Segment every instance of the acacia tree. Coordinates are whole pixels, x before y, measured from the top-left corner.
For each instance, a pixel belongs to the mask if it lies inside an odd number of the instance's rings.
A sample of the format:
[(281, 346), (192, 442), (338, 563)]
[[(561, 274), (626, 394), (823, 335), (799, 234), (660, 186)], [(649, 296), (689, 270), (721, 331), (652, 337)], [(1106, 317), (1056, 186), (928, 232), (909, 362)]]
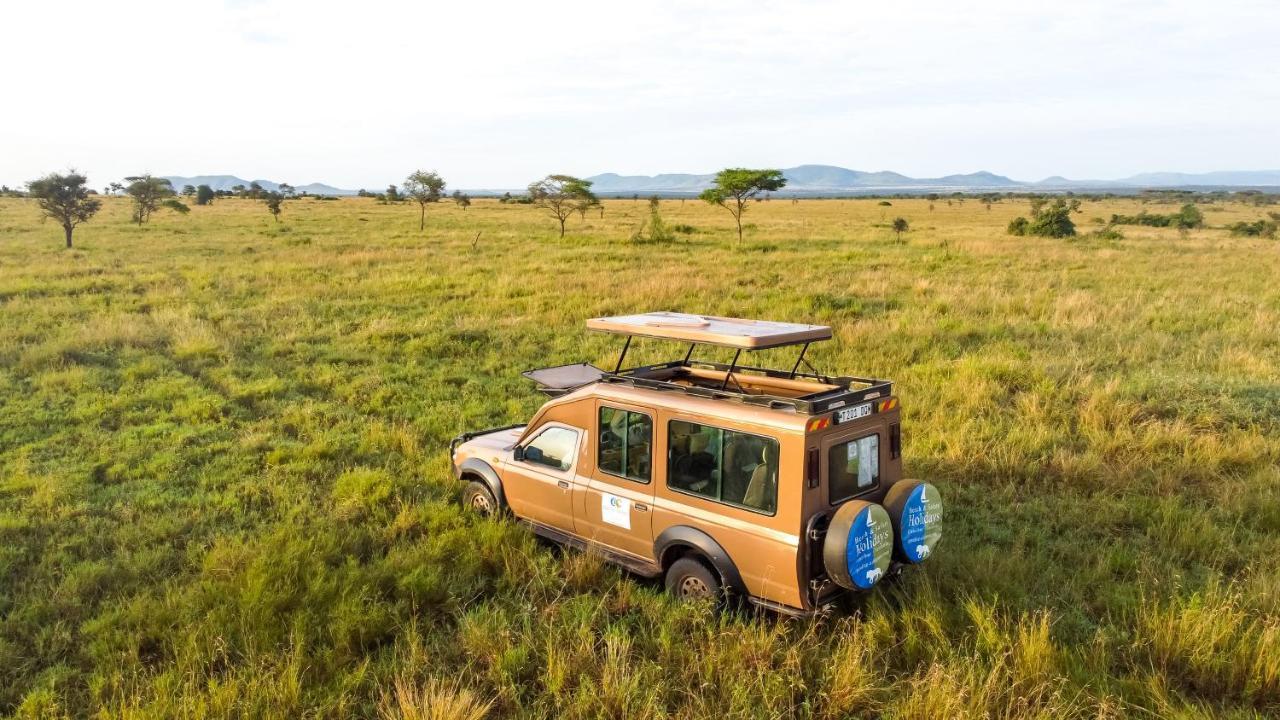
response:
[(129, 183), (125, 191), (133, 200), (134, 204), (133, 221), (140, 225), (149, 220), (150, 215), (157, 210), (166, 199), (175, 195), (170, 181), (163, 178), (157, 178), (147, 174), (143, 175), (126, 177), (125, 181)]
[(590, 188), (593, 182), (566, 175), (550, 175), (545, 178), (530, 184), (528, 188), (529, 195), (534, 203), (550, 212), (559, 221), (560, 237), (564, 236), (566, 219), (575, 211), (582, 212), (598, 203), (598, 199)]
[(738, 240), (742, 241), (742, 216), (748, 201), (762, 192), (776, 191), (785, 186), (786, 180), (781, 171), (774, 169), (763, 169), (729, 168), (718, 172), (713, 182), (713, 186), (701, 193), (700, 198), (708, 203), (726, 208), (734, 217), (737, 226)]
[(279, 222), (279, 217), (282, 212), (282, 206), (287, 195), (277, 191), (264, 191), (260, 194), (260, 198), (264, 203), (276, 222)]
[(101, 208), (101, 201), (90, 196), (86, 176), (72, 170), (65, 175), (54, 173), (28, 183), (28, 193), (33, 198), (44, 215), (60, 223), (64, 229), (66, 248), (72, 248), (73, 229), (79, 224), (87, 221)]
[(463, 193), (459, 190), (455, 190), (452, 196), (452, 198), (462, 210), (466, 210), (471, 204), (471, 199), (469, 195)]
[(892, 230), (896, 233), (898, 241), (901, 241), (901, 234), (909, 230), (909, 223), (905, 218), (897, 217), (892, 221)]
[(195, 203), (198, 205), (207, 205), (212, 203), (216, 194), (208, 184), (201, 184), (196, 189)]
[[(420, 232), (425, 228), (425, 216), (427, 204), (439, 201), (446, 185), (445, 181), (434, 171), (429, 172), (418, 170), (408, 175), (404, 182), (402, 194), (412, 199), (420, 205)], [(394, 186), (390, 187), (388, 193), (389, 199), (394, 192)]]

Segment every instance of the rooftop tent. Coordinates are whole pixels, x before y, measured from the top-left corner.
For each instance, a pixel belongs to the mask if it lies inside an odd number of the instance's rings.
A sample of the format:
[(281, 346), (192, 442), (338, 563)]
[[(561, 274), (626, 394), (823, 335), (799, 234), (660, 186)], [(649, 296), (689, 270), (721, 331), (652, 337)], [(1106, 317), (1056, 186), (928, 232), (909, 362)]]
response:
[(832, 338), (831, 328), (826, 326), (719, 317), (669, 312), (652, 312), (641, 314), (589, 319), (586, 326), (591, 330), (633, 336), (647, 337), (749, 350), (755, 350), (822, 341)]

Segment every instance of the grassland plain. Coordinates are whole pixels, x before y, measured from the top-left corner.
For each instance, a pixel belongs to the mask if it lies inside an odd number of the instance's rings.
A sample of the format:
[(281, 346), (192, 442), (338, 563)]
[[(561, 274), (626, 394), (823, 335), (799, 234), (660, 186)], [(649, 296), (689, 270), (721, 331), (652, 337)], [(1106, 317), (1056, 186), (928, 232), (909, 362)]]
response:
[[(644, 202), (610, 201), (557, 238), (555, 221), (533, 208), (479, 200), (470, 208), (433, 206), (420, 234), (414, 208), (357, 200), (289, 202), (278, 225), (257, 202), (230, 200), (131, 226), (127, 202), (111, 198), (69, 251), (28, 200), (0, 199), (0, 717), (80, 717), (709, 717), (1266, 717), (1280, 712), (1280, 245), (1209, 230), (1126, 229), (1123, 241), (1010, 238), (1002, 229), (1026, 204), (898, 200), (766, 202), (750, 206), (746, 242), (737, 243), (729, 213), (693, 202), (663, 201), (665, 220), (695, 229), (669, 245), (627, 242), (648, 210)], [(444, 450), (456, 432), (522, 420), (541, 402), (517, 372), (543, 363), (611, 359), (615, 343), (582, 330), (585, 317), (660, 308), (833, 324), (837, 337), (810, 353), (819, 367), (895, 378), (903, 401), (907, 474), (934, 479), (947, 495), (949, 517), (941, 551), (924, 566), (832, 618), (801, 622), (673, 604), (655, 584), (621, 574), (590, 555), (555, 552), (513, 523), (476, 520), (460, 510)], [(1086, 201), (1078, 222), (1138, 211), (1138, 200)], [(1255, 207), (1207, 205), (1211, 226), (1262, 215)], [(913, 227), (898, 243), (888, 223), (901, 214)], [(659, 358), (659, 345), (639, 342), (637, 359)]]

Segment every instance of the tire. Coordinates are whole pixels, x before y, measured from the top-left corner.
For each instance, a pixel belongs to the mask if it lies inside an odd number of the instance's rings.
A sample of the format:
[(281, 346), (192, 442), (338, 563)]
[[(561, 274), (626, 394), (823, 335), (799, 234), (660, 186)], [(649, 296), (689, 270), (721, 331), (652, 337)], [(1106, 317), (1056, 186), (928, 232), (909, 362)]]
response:
[(668, 569), (665, 576), (665, 585), (668, 593), (679, 600), (693, 602), (710, 600), (718, 606), (722, 603), (724, 596), (722, 583), (718, 575), (701, 562), (693, 557), (684, 557), (675, 561)]
[(927, 482), (915, 480), (902, 480), (892, 486), (886, 496), (884, 505), (894, 525), (895, 558), (905, 563), (916, 564), (925, 561), (936, 548), (942, 534), (944, 505), (940, 494), (934, 486)]
[(851, 500), (840, 506), (830, 521), (823, 545), (823, 563), (828, 575), (835, 584), (850, 590), (863, 591), (871, 589), (890, 569), (893, 552), (893, 529), (890, 517), (882, 506), (867, 501)]
[(483, 482), (473, 480), (469, 482), (463, 492), (462, 499), (463, 507), (485, 517), (491, 517), (497, 515), (502, 509), (490, 488)]

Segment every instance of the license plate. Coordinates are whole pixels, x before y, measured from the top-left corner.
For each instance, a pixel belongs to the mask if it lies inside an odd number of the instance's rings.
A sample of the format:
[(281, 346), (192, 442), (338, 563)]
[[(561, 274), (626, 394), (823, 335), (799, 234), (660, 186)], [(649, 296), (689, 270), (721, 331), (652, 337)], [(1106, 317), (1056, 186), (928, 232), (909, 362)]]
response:
[(872, 408), (871, 403), (866, 403), (839, 410), (836, 415), (835, 420), (837, 424), (843, 423), (869, 416)]

